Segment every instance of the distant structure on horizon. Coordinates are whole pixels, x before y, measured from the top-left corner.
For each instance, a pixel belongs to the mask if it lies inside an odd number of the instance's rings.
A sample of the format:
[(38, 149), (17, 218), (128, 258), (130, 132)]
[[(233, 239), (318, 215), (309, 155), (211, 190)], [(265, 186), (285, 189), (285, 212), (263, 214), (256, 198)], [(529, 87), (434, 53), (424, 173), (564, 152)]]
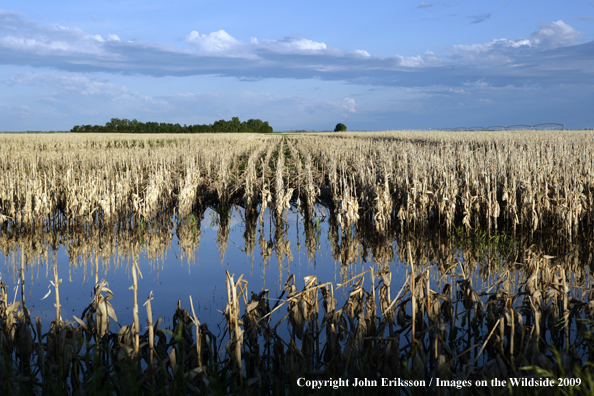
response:
[(543, 124), (532, 125), (534, 126), (526, 125), (514, 125), (506, 127), (502, 126), (498, 126), (482, 127), (478, 126), (470, 127), (444, 128), (432, 128), (429, 130), (452, 131), (492, 131), (515, 130), (566, 130), (565, 124), (553, 123), (541, 123)]

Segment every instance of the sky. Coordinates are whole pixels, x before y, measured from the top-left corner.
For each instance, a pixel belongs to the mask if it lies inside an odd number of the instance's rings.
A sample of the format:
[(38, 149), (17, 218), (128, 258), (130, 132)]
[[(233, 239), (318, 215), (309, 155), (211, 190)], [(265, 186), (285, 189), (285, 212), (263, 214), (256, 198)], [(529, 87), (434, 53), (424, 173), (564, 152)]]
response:
[(237, 116), (243, 121), (255, 117), (268, 122), (276, 130), (332, 130), (337, 123), (344, 123), (351, 130), (379, 130), (501, 126), (560, 123), (571, 129), (594, 128), (594, 1), (552, 0), (498, 0), (441, 2), (429, 1), (284, 1), (186, 0), (40, 1), (7, 1), (0, 5), (0, 131), (58, 131), (84, 124), (103, 125), (113, 117), (185, 124), (207, 124)]

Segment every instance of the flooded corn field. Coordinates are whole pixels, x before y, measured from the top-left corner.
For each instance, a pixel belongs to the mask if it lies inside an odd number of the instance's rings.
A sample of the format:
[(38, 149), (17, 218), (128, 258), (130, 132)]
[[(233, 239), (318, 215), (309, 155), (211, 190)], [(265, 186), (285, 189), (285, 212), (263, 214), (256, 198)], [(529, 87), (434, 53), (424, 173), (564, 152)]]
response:
[(0, 136), (0, 390), (5, 394), (303, 394), (333, 390), (346, 394), (371, 394), (388, 391), (395, 394), (533, 394), (547, 381), (555, 381), (553, 392), (583, 394), (594, 391), (594, 338), (594, 290), (590, 273), (594, 250), (594, 133), (573, 131), (475, 132), (459, 133), (407, 131), (403, 132), (270, 135), (246, 134), (227, 135), (9, 134)]

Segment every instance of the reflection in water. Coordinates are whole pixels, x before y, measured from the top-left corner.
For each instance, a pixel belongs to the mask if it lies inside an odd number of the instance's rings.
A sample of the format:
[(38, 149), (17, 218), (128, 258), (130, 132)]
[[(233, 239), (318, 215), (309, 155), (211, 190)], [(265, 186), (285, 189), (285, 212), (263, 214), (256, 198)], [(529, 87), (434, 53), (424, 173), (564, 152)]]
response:
[[(544, 234), (539, 236), (518, 234), (514, 237), (506, 233), (490, 234), (477, 230), (454, 229), (451, 233), (426, 230), (422, 233), (402, 232), (397, 224), (382, 231), (367, 221), (349, 223), (333, 203), (327, 208), (321, 205), (310, 207), (307, 203), (281, 212), (264, 210), (253, 202), (246, 210), (238, 206), (218, 205), (211, 209), (204, 205), (197, 205), (183, 217), (159, 215), (149, 224), (139, 217), (109, 225), (101, 222), (53, 222), (45, 227), (15, 227), (8, 221), (1, 226), (0, 247), (4, 255), (4, 282), (11, 274), (15, 286), (21, 285), (23, 303), (25, 298), (23, 283), (28, 286), (30, 295), (44, 294), (43, 278), (52, 280), (51, 267), (57, 265), (63, 277), (67, 273), (69, 282), (96, 283), (108, 274), (113, 273), (111, 283), (120, 283), (124, 294), (129, 286), (122, 282), (120, 272), (130, 276), (130, 265), (140, 253), (145, 261), (152, 281), (140, 280), (179, 298), (192, 292), (191, 267), (200, 278), (199, 283), (209, 285), (202, 293), (201, 306), (206, 303), (210, 293), (210, 304), (219, 302), (223, 289), (218, 287), (221, 266), (237, 274), (249, 271), (243, 263), (250, 263), (250, 277), (264, 277), (262, 289), (274, 289), (273, 284), (282, 285), (289, 274), (315, 271), (321, 279), (333, 280), (337, 275), (343, 283), (371, 265), (378, 271), (399, 270), (395, 263), (406, 261), (409, 247), (412, 262), (422, 267), (434, 267), (431, 277), (436, 280), (455, 271), (458, 261), (462, 261), (473, 276), (475, 284), (489, 284), (502, 270), (511, 271), (521, 267), (537, 253), (555, 256), (554, 263), (571, 271), (573, 281), (581, 284), (586, 281), (594, 252), (593, 239), (586, 236), (569, 244), (565, 238)], [(271, 278), (265, 274), (275, 255), (279, 275)], [(219, 271), (212, 263), (212, 249), (215, 245), (218, 252)], [(253, 272), (255, 258), (262, 256), (261, 271)], [(186, 275), (182, 275), (175, 263), (175, 259), (187, 268)], [(308, 268), (301, 268), (301, 254), (305, 254)], [(329, 252), (337, 269), (323, 256)], [(75, 293), (81, 294), (78, 286), (71, 286)], [(301, 239), (305, 240), (305, 251), (301, 250)], [(62, 296), (70, 297), (66, 290)], [(234, 253), (227, 257), (230, 248)]]
[(211, 211), (212, 217), (211, 227), (217, 228), (217, 237), (215, 241), (217, 242), (219, 251), (221, 264), (223, 264), (227, 250), (228, 244), (230, 221), (231, 209), (229, 205), (222, 204), (215, 207), (214, 209), (218, 215), (218, 219)]
[[(17, 326), (10, 345), (26, 345), (32, 322), (29, 315), (39, 315), (38, 304), (45, 315), (43, 323), (52, 322), (46, 341), (62, 332), (75, 344), (84, 338), (95, 343), (99, 352), (111, 349), (121, 356), (144, 359), (146, 368), (158, 361), (174, 374), (177, 366), (186, 373), (203, 364), (219, 362), (229, 371), (228, 388), (241, 389), (244, 376), (270, 378), (272, 386), (280, 387), (284, 378), (303, 371), (348, 378), (373, 377), (424, 379), (436, 374), (441, 378), (487, 378), (492, 374), (504, 379), (516, 368), (533, 364), (554, 368), (551, 348), (562, 350), (562, 359), (577, 371), (592, 350), (586, 341), (594, 304), (589, 273), (592, 257), (592, 238), (568, 241), (544, 235), (540, 238), (457, 229), (448, 234), (439, 230), (402, 233), (400, 226), (380, 228), (366, 221), (348, 223), (334, 205), (310, 207), (306, 204), (299, 209), (258, 212), (258, 206), (198, 206), (184, 216), (158, 216), (148, 224), (141, 218), (115, 225), (66, 223), (61, 227), (23, 229), (4, 225), (0, 237), (6, 270), (13, 275), (16, 302), (19, 289), (21, 309), (9, 299), (7, 285), (0, 284), (0, 315), (6, 326)], [(190, 348), (169, 342), (164, 327), (170, 327)], [(81, 288), (85, 294), (92, 290), (91, 300), (74, 301)], [(279, 276), (266, 274), (275, 255)], [(192, 357), (176, 364), (173, 349)], [(48, 359), (58, 359), (59, 354), (48, 340)], [(253, 271), (256, 254), (262, 255), (261, 271)], [(149, 327), (143, 326), (145, 316), (141, 304), (145, 295)], [(167, 384), (173, 374), (154, 378)], [(152, 309), (165, 319), (153, 322)], [(70, 282), (59, 281), (67, 269)], [(192, 314), (182, 308), (189, 300)], [(17, 356), (24, 356), (20, 346), (15, 346)], [(300, 239), (305, 238), (306, 249), (301, 250)], [(301, 266), (301, 253), (308, 259)], [(166, 316), (177, 305), (173, 317)]]
[(186, 257), (188, 266), (195, 263), (195, 260), (197, 256), (197, 251), (200, 245), (200, 240), (202, 233), (200, 229), (200, 225), (203, 221), (206, 208), (204, 206), (200, 212), (192, 213), (185, 217), (179, 218), (178, 219), (176, 230), (176, 234), (180, 251), (180, 259), (183, 261)]

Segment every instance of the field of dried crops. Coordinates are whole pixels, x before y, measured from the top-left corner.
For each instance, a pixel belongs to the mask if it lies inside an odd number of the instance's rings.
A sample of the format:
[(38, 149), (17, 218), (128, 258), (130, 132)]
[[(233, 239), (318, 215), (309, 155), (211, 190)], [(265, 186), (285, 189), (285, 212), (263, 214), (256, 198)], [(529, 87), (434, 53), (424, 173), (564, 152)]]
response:
[[(5, 394), (110, 394), (116, 391), (137, 394), (309, 394), (312, 390), (295, 386), (300, 376), (309, 380), (369, 378), (426, 381), (436, 377), (456, 381), (546, 375), (580, 379), (576, 393), (594, 390), (594, 345), (591, 330), (594, 325), (594, 291), (590, 274), (594, 209), (594, 133), (574, 131), (555, 131), (438, 133), (411, 131), (406, 132), (215, 136), (50, 134), (0, 135), (0, 247), (24, 285), (24, 267), (44, 257), (46, 270), (51, 270), (57, 318), (44, 333), (40, 320), (30, 318), (23, 287), (20, 302), (10, 298), (7, 285), (0, 281), (0, 389)], [(228, 274), (220, 276), (228, 295), (223, 315), (228, 332), (219, 340), (197, 318), (190, 298), (190, 313), (178, 305), (169, 331), (153, 320), (150, 299), (146, 302), (148, 326), (141, 332), (137, 294), (138, 253), (142, 249), (150, 257), (163, 256), (175, 233), (183, 255), (191, 256), (200, 240), (199, 222), (207, 207), (215, 208), (220, 217), (217, 238), (222, 261), (229, 234), (228, 213), (234, 204), (243, 208), (245, 250), (250, 256), (258, 244), (265, 262), (275, 252), (280, 258), (291, 254), (285, 217), (289, 209), (302, 214), (308, 255), (316, 251), (316, 208), (322, 205), (330, 212), (328, 237), (334, 259), (341, 264), (341, 283), (318, 283), (316, 276), (305, 276), (302, 290), (293, 274), (288, 278), (280, 296), (272, 296), (268, 289), (249, 293), (247, 280)], [(79, 256), (96, 264), (93, 301), (75, 321), (62, 320), (58, 270), (55, 258), (47, 260), (60, 244), (67, 248), (73, 267)], [(98, 259), (122, 255), (131, 262), (134, 321), (116, 333), (109, 329), (109, 318), (117, 315), (109, 302), (114, 294), (98, 276)], [(510, 392), (472, 386), (461, 389), (426, 387), (400, 389), (406, 393), (434, 394)], [(360, 255), (373, 257), (371, 268), (353, 277), (345, 271)], [(406, 265), (405, 282), (394, 286), (391, 264), (396, 253)], [(268, 242), (260, 232), (266, 209), (274, 220), (274, 238)], [(347, 298), (339, 305), (334, 292), (348, 288)], [(496, 249), (476, 248), (477, 242), (496, 241)], [(361, 394), (360, 389), (349, 388), (342, 393)], [(517, 394), (537, 392), (519, 388)]]
[(11, 227), (47, 227), (68, 222), (126, 223), (141, 218), (148, 222), (159, 216), (176, 213), (183, 218), (198, 204), (240, 204), (245, 207), (272, 207), (279, 215), (291, 205), (311, 207), (317, 202), (332, 206), (343, 229), (362, 223), (370, 225), (379, 233), (396, 224), (406, 230), (438, 225), (449, 228), (458, 223), (467, 228), (521, 230), (531, 232), (556, 232), (571, 240), (580, 230), (592, 228), (594, 217), (594, 134), (587, 132), (529, 131), (523, 132), (478, 132), (456, 133), (404, 132), (283, 136), (242, 135), (238, 136), (150, 136), (53, 134), (49, 135), (0, 135), (0, 222), (11, 220)]

